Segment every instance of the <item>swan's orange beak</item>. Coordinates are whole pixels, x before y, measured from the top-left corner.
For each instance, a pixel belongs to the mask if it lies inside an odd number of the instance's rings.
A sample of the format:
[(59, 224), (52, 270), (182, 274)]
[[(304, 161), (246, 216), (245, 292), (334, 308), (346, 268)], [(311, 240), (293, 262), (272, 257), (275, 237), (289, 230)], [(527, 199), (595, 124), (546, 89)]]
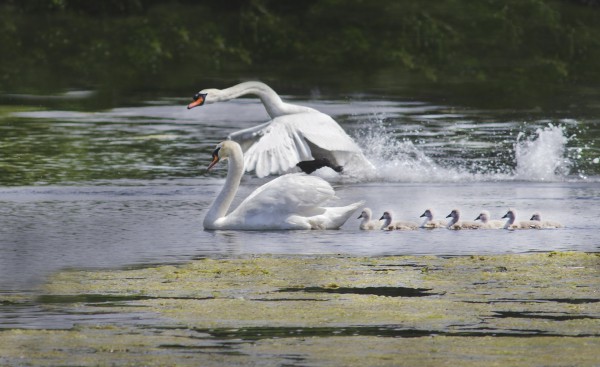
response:
[(214, 154), (213, 156), (213, 160), (212, 161), (207, 168), (207, 171), (211, 169), (213, 167), (218, 163), (220, 159), (218, 155)]
[(204, 104), (205, 100), (206, 94), (197, 93), (197, 94), (193, 96), (193, 102), (188, 105), (187, 108), (187, 109), (191, 109), (198, 106), (202, 106)]

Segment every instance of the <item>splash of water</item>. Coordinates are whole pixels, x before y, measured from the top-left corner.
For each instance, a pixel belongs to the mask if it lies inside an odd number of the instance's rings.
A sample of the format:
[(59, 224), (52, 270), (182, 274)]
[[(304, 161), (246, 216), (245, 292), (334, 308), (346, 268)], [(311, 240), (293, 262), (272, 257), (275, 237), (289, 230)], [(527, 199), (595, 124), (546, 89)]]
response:
[[(537, 181), (562, 181), (569, 174), (572, 164), (570, 159), (566, 155), (566, 147), (568, 140), (565, 127), (550, 125), (536, 130), (534, 135), (526, 138), (524, 133), (519, 133), (513, 147), (514, 151), (498, 152), (499, 156), (511, 155), (514, 159), (506, 159), (506, 167), (490, 169), (490, 164), (481, 164), (469, 169), (462, 166), (444, 166), (437, 162), (411, 141), (407, 139), (399, 139), (394, 134), (392, 129), (384, 123), (383, 119), (378, 117), (362, 130), (357, 138), (366, 155), (376, 167), (376, 173), (375, 180), (393, 182), (460, 182), (518, 180)], [(456, 157), (459, 162), (461, 157)]]
[(524, 138), (524, 133), (519, 133), (514, 147), (515, 153), (516, 167), (514, 173), (515, 178), (523, 180), (538, 181), (554, 181), (559, 180), (569, 174), (572, 164), (570, 160), (566, 155), (566, 145), (568, 141), (564, 127), (560, 126), (555, 126), (550, 124), (546, 127), (536, 129), (536, 137)]

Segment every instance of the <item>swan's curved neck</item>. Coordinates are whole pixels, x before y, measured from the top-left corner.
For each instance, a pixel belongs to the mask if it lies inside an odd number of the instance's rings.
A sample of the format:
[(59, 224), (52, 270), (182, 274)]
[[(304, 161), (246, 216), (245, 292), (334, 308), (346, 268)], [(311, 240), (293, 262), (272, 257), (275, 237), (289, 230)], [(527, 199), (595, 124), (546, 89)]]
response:
[(228, 159), (228, 174), (224, 186), (207, 213), (204, 220), (204, 227), (208, 229), (214, 229), (219, 227), (218, 222), (219, 219), (225, 217), (239, 187), (244, 170), (243, 154), (238, 144), (232, 151)]
[(432, 218), (426, 216), (421, 225), (421, 227), (425, 227), (428, 223), (432, 221)]
[(315, 110), (311, 108), (287, 103), (283, 102), (279, 96), (275, 91), (265, 84), (260, 82), (245, 82), (220, 91), (220, 100), (228, 100), (236, 98), (240, 96), (250, 94), (258, 96), (261, 100), (270, 117), (275, 118), (280, 116), (305, 112), (314, 112)]

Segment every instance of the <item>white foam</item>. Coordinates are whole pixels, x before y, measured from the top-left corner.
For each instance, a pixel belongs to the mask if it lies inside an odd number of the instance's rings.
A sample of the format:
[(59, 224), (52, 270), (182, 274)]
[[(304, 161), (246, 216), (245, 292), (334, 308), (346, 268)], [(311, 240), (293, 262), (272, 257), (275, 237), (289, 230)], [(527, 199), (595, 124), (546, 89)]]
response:
[(515, 151), (516, 167), (514, 173), (515, 178), (522, 180), (535, 181), (555, 181), (560, 180), (569, 174), (572, 164), (569, 158), (565, 156), (568, 139), (565, 134), (565, 129), (561, 126), (555, 126), (550, 124), (546, 127), (536, 129), (536, 137), (523, 138), (524, 134), (520, 132), (514, 147)]
[(564, 127), (552, 125), (537, 129), (534, 135), (526, 138), (524, 133), (519, 133), (511, 151), (498, 151), (497, 156), (507, 157), (505, 165), (498, 167), (497, 161), (493, 167), (488, 162), (472, 166), (468, 169), (460, 164), (460, 157), (454, 157), (452, 166), (445, 166), (426, 154), (419, 146), (408, 139), (396, 137), (390, 127), (386, 126), (382, 118), (377, 117), (358, 133), (357, 140), (365, 151), (366, 156), (376, 167), (376, 180), (386, 182), (456, 182), (520, 180), (531, 181), (562, 181), (566, 179), (572, 166), (571, 160), (567, 155), (567, 144), (569, 140)]

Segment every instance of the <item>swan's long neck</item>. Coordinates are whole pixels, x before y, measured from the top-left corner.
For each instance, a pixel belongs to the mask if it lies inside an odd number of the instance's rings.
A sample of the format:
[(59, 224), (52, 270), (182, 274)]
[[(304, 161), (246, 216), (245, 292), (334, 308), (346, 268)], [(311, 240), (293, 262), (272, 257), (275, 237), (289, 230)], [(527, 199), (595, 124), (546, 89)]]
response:
[(258, 96), (261, 100), (270, 117), (275, 118), (280, 116), (305, 112), (314, 112), (315, 110), (311, 108), (287, 103), (283, 102), (276, 92), (264, 83), (256, 82), (244, 82), (229, 88), (221, 90), (219, 98), (221, 100), (230, 100), (245, 95), (250, 94)]
[(228, 174), (224, 186), (207, 213), (204, 220), (204, 227), (208, 229), (213, 229), (219, 226), (215, 224), (218, 219), (225, 217), (239, 187), (244, 170), (243, 154), (239, 145), (236, 145), (235, 149), (233, 149), (228, 159)]

